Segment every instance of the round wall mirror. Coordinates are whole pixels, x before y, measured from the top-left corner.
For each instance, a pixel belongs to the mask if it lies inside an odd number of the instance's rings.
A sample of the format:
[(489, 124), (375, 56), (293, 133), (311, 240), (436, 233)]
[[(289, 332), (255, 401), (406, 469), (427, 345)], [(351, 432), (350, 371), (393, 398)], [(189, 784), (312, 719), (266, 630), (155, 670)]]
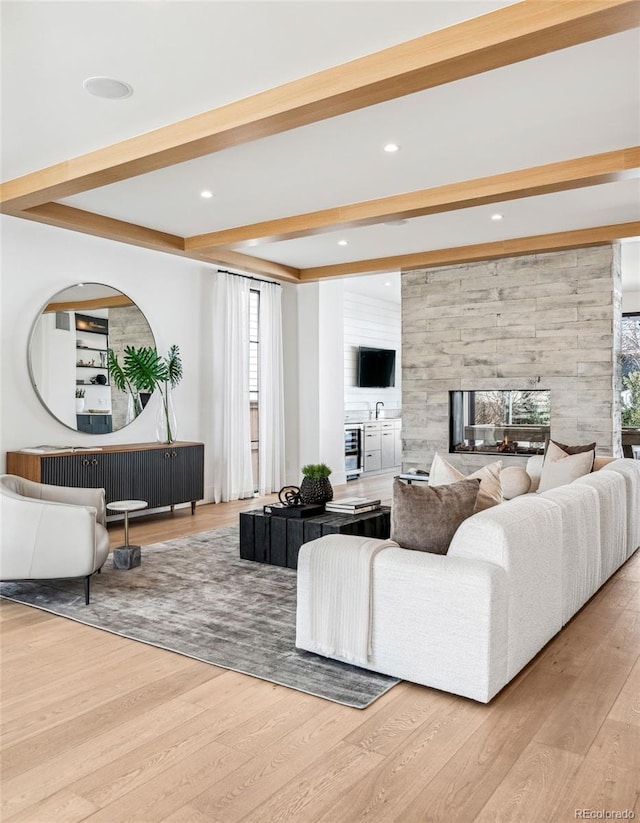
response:
[(155, 346), (155, 339), (145, 316), (129, 297), (116, 289), (101, 284), (87, 283), (73, 286), (57, 293), (49, 300), (35, 320), (29, 341), (28, 360), (32, 384), (42, 404), (55, 418), (69, 428), (86, 433), (104, 434), (121, 429), (134, 419), (136, 412), (132, 396), (117, 389), (110, 379), (108, 364), (108, 349), (112, 350), (122, 364), (125, 346)]

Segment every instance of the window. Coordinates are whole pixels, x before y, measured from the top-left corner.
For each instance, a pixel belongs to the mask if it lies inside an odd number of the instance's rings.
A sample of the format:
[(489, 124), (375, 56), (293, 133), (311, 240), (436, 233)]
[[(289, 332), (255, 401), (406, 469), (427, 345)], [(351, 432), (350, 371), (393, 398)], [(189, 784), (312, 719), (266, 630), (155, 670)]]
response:
[(621, 399), (622, 425), (626, 427), (640, 427), (640, 313), (624, 313), (622, 321), (622, 384)]
[(250, 413), (251, 447), (251, 453), (254, 491), (258, 491), (259, 477), (259, 351), (259, 340), (260, 330), (259, 323), (260, 291), (251, 289), (249, 295), (249, 391)]

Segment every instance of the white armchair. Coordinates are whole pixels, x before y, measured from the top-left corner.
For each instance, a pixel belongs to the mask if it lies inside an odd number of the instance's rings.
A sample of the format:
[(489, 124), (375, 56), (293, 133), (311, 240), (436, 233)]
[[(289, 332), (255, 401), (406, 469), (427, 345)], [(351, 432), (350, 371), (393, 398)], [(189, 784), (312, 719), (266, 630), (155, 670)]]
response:
[(1, 542), (0, 549), (0, 580), (33, 580), (84, 577), (85, 603), (89, 604), (91, 576), (102, 567), (109, 553), (109, 538), (105, 527), (106, 515), (104, 489), (73, 488), (36, 483), (17, 476), (4, 475), (0, 477)]

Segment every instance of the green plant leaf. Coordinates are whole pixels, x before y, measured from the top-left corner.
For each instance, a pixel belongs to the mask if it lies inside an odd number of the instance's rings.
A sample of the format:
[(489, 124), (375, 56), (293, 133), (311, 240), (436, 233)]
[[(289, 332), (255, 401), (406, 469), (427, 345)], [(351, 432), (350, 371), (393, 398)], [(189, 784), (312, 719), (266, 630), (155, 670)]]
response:
[(158, 354), (155, 347), (143, 347), (137, 348), (128, 345), (124, 351), (124, 372), (137, 392), (153, 392), (158, 385), (168, 380), (168, 372), (167, 365)]
[(117, 389), (124, 393), (127, 390), (125, 374), (113, 350), (109, 348), (107, 356), (107, 364), (111, 378), (111, 382), (115, 385)]
[(323, 463), (319, 464), (309, 464), (302, 467), (301, 471), (304, 476), (311, 478), (323, 478), (328, 477), (333, 471), (326, 464)]
[(167, 356), (164, 361), (166, 366), (168, 378), (164, 378), (170, 382), (172, 388), (178, 384), (182, 378), (183, 374), (183, 369), (178, 346), (174, 344), (170, 348)]

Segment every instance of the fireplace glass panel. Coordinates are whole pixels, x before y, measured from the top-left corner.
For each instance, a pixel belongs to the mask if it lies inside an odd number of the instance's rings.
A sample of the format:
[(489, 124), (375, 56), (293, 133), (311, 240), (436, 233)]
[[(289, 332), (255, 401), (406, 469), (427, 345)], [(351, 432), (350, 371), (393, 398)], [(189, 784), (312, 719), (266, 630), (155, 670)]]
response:
[(550, 390), (483, 390), (479, 391), (450, 391), (450, 452), (470, 452), (531, 455), (544, 453), (544, 447), (550, 431)]

